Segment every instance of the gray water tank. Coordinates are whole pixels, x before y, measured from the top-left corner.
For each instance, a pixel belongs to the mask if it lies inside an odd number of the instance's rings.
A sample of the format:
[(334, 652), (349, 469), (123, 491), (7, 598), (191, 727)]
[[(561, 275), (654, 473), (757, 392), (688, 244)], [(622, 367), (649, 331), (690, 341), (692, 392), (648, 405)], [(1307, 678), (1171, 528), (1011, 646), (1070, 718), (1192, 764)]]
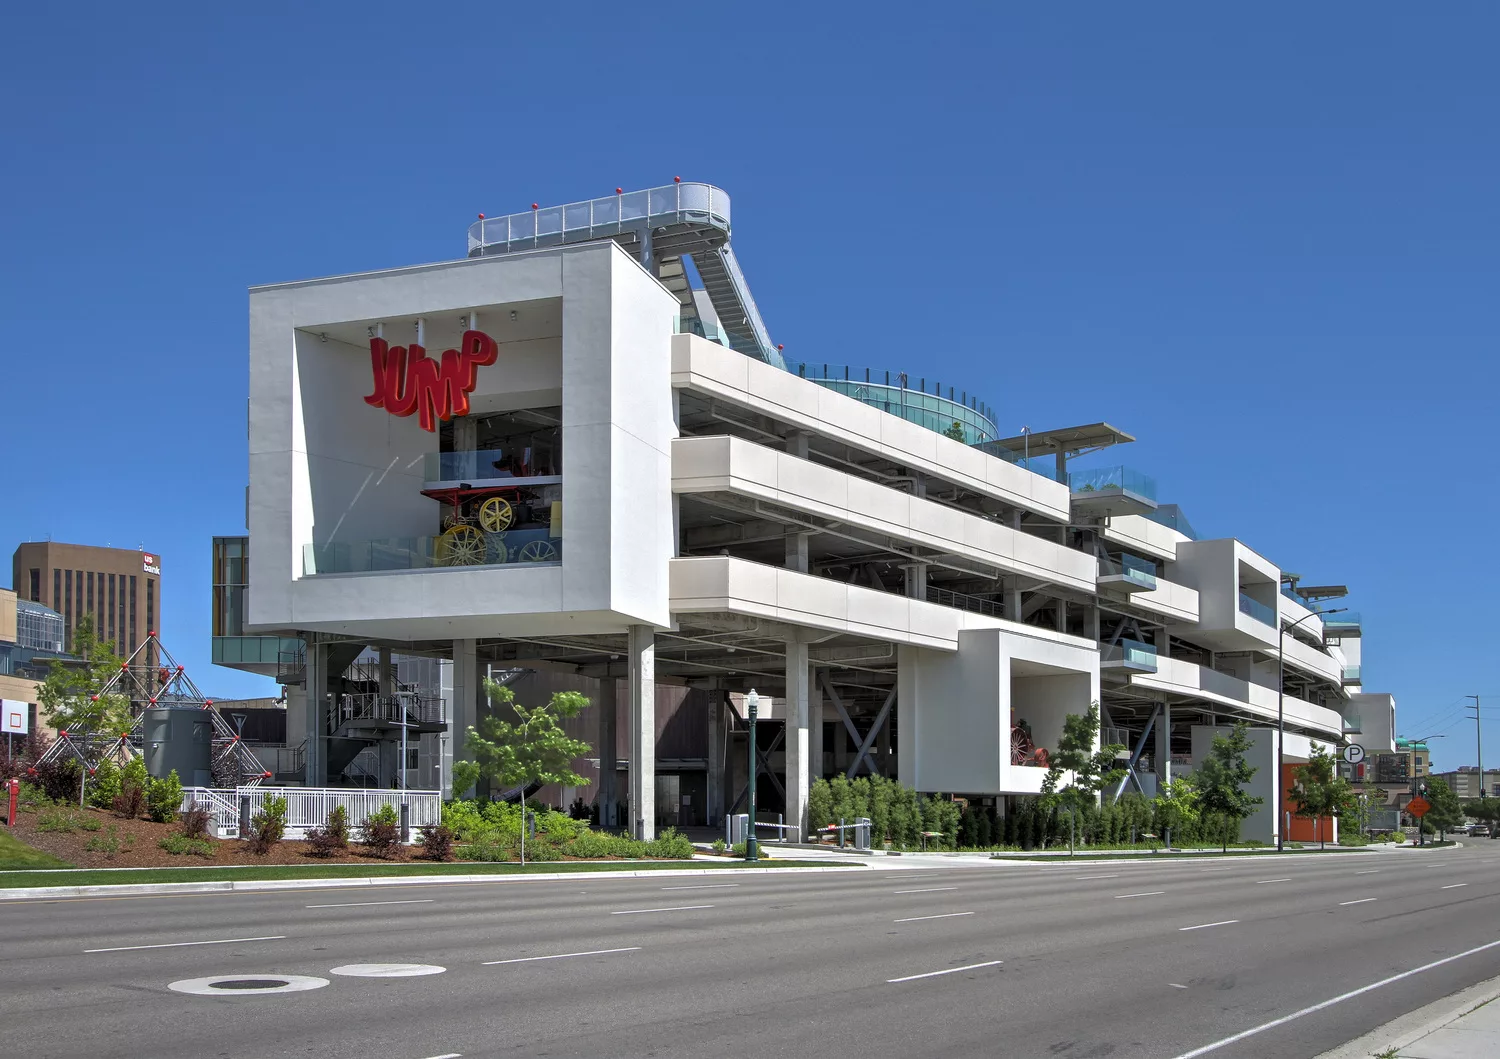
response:
[(144, 756), (148, 774), (155, 778), (164, 778), (175, 769), (183, 786), (212, 787), (212, 720), (204, 709), (196, 708), (151, 707), (144, 712)]

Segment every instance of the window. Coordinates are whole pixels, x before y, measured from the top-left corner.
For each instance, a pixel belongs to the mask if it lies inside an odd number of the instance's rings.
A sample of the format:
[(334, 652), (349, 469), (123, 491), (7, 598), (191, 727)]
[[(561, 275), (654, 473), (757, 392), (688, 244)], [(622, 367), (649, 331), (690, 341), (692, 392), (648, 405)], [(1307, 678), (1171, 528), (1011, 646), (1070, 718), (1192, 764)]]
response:
[(40, 602), (40, 569), (36, 568), (32, 568), (29, 573), (30, 592), (29, 593), (30, 601), (35, 602)]
[(95, 613), (94, 600), (94, 582), (95, 574), (93, 571), (89, 571), (86, 576), (87, 581), (86, 604), (86, 608), (85, 613), (92, 615)]
[[(116, 627), (115, 623), (116, 611), (116, 575), (112, 573), (108, 575), (108, 604), (107, 617), (108, 631), (107, 640), (113, 643), (116, 639)], [(100, 637), (104, 638), (104, 624), (101, 620)]]
[(155, 612), (155, 581), (149, 578), (146, 581), (146, 620), (149, 632), (157, 630)]
[(74, 621), (73, 594), (73, 570), (65, 571), (64, 584), (63, 609), (65, 625), (67, 634), (65, 639), (66, 649), (71, 650), (75, 625)]
[(60, 609), (58, 605), (62, 597), (61, 576), (61, 571), (54, 568), (53, 575), (53, 579), (52, 594), (48, 602), (54, 610)]
[(139, 642), (138, 634), (137, 603), (137, 575), (129, 575), (129, 603), (128, 607), (129, 619), (129, 634), (128, 647), (132, 652)]

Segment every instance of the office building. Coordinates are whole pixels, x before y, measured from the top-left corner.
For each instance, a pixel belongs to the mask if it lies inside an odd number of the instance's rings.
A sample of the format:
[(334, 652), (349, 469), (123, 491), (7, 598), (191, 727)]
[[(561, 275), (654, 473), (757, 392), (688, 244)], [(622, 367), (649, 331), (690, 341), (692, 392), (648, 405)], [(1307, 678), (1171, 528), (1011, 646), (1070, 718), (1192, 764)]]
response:
[(86, 615), (92, 615), (97, 636), (121, 657), (127, 657), (146, 637), (147, 632), (158, 629), (162, 605), (161, 556), (156, 553), (46, 541), (22, 543), (13, 555), (13, 585), (20, 599), (42, 604), (63, 616), (63, 649), (71, 652), (77, 623)]

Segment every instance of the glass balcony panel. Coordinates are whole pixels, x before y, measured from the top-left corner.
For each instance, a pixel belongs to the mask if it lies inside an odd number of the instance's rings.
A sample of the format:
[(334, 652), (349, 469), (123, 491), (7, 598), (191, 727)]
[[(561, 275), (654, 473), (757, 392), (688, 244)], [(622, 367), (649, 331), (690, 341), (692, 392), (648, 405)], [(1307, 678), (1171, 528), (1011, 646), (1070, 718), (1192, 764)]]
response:
[(1155, 479), (1125, 465), (1076, 471), (1069, 474), (1069, 487), (1072, 492), (1090, 492), (1114, 489), (1132, 493), (1152, 500), (1156, 500), (1156, 484)]
[(551, 537), (547, 527), (487, 534), (477, 530), (473, 536), (447, 537), (402, 537), (363, 541), (304, 545), (304, 575), (398, 571), (416, 569), (539, 564), (554, 565), (561, 562), (563, 540)]
[(1152, 588), (1156, 587), (1157, 577), (1155, 564), (1149, 560), (1125, 553), (1121, 559), (1121, 564), (1124, 574), (1132, 580)]
[(654, 217), (671, 214), (675, 214), (678, 208), (678, 195), (676, 186), (667, 186), (659, 188), (652, 189), (647, 193), (649, 197), (649, 216)]
[(627, 193), (620, 197), (621, 220), (638, 220), (643, 219), (647, 216), (649, 205), (649, 193), (644, 191)]
[(620, 219), (620, 201), (618, 197), (607, 197), (595, 200), (591, 203), (592, 211), (592, 224), (596, 226), (617, 223)]
[(563, 208), (563, 227), (566, 232), (571, 232), (592, 227), (592, 203), (585, 202), (569, 205)]
[(1119, 663), (1130, 668), (1148, 672), (1156, 672), (1158, 667), (1158, 655), (1154, 645), (1128, 639), (1124, 639), (1115, 644), (1106, 644), (1101, 647), (1101, 661), (1107, 663)]
[(1256, 600), (1242, 592), (1239, 597), (1239, 607), (1240, 611), (1255, 620), (1268, 625), (1275, 626), (1277, 618), (1275, 610), (1268, 605)]

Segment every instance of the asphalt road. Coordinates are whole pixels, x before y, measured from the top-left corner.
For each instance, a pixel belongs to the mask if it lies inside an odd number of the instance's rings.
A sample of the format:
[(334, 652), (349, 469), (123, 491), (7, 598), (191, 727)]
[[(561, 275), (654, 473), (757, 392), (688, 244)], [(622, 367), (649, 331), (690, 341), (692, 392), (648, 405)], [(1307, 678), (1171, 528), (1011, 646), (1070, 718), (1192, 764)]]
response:
[[(1282, 1024), (1201, 1054), (1230, 1059), (1315, 1056), (1396, 1016), (1500, 973), (1500, 842), (1459, 849), (1186, 862), (938, 865), (920, 870), (629, 879), (582, 875), (565, 880), (0, 903), (0, 1053), (6, 1056), (183, 1059), (302, 1056), (414, 1059), (456, 1056), (758, 1057), (803, 1054), (820, 1056), (1178, 1057), (1295, 1014)], [(200, 976), (310, 975), (329, 984), (303, 992), (192, 995), (168, 987)], [(337, 966), (380, 963), (431, 964), (443, 972), (414, 977), (367, 978), (331, 973)], [(1463, 952), (1469, 954), (1302, 1015), (1299, 1011)]]

